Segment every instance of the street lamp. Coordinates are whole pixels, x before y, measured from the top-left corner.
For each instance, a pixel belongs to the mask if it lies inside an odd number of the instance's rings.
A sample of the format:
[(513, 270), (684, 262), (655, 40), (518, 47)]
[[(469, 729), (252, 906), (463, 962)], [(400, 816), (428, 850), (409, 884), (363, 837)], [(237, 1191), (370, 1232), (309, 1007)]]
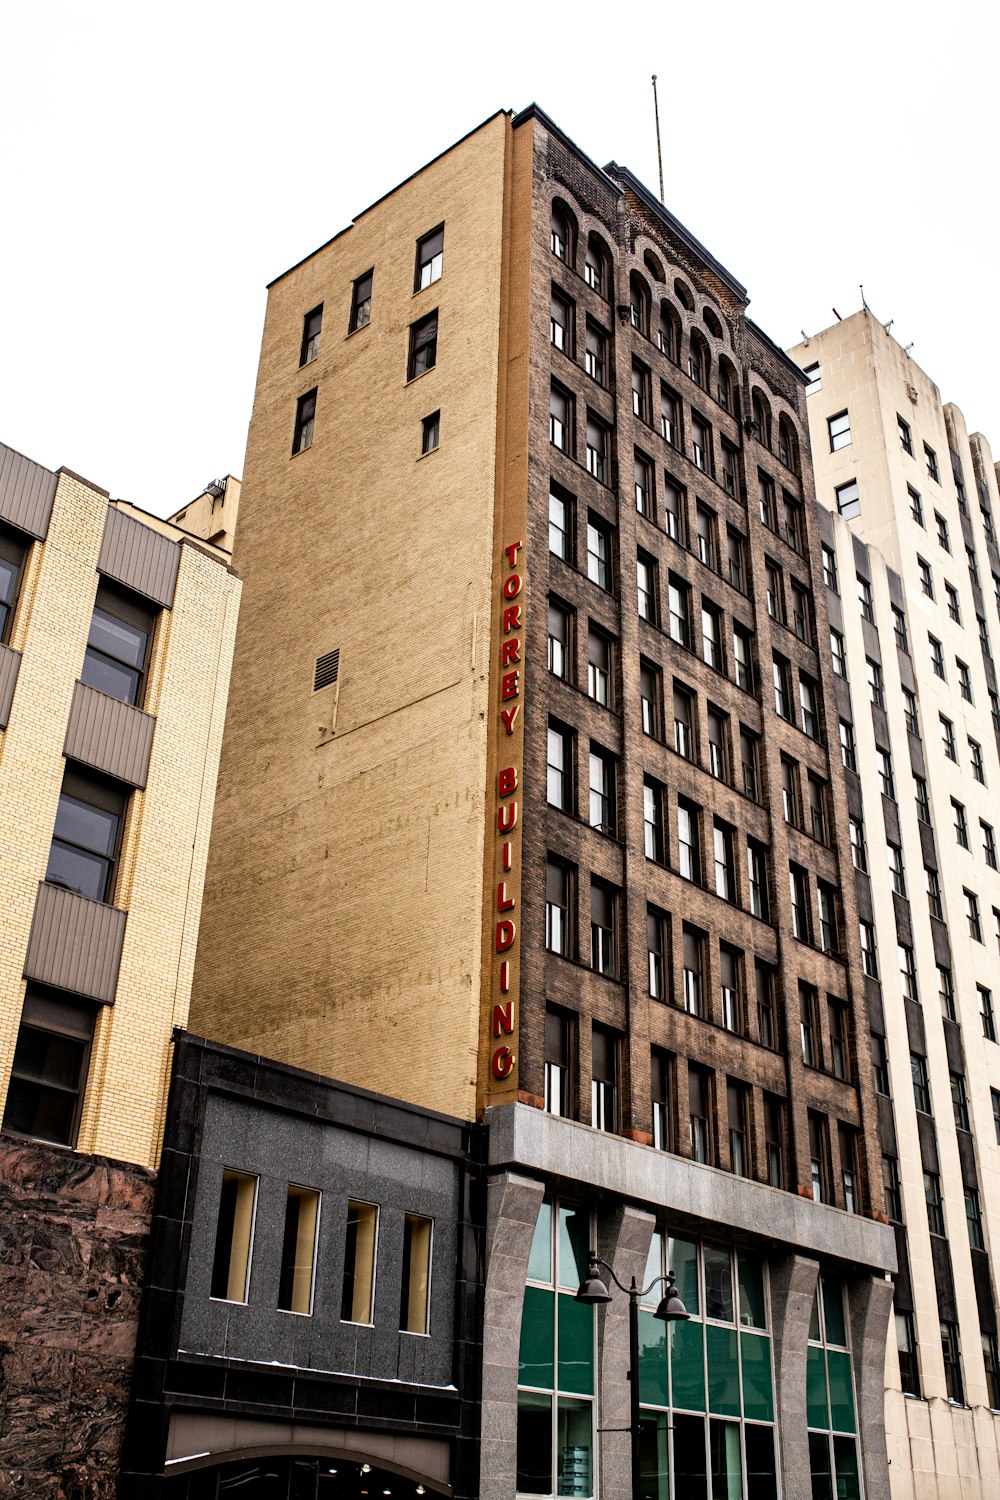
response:
[(664, 1293), (652, 1316), (664, 1322), (683, 1321), (690, 1317), (679, 1295), (672, 1271), (657, 1277), (644, 1289), (638, 1288), (634, 1275), (628, 1288), (616, 1276), (611, 1266), (591, 1251), (587, 1275), (575, 1295), (575, 1301), (591, 1306), (611, 1303), (612, 1296), (600, 1273), (602, 1267), (610, 1276), (615, 1285), (629, 1297), (630, 1423), (628, 1429), (631, 1441), (631, 1486), (632, 1500), (640, 1500), (640, 1410), (638, 1317), (640, 1300), (661, 1283), (665, 1283)]

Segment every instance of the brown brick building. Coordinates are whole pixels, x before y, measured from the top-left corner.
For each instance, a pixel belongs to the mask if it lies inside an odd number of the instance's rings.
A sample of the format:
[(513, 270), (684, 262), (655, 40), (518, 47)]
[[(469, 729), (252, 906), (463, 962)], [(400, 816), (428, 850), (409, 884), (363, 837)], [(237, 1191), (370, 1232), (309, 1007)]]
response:
[(855, 897), (837, 842), (847, 811), (826, 642), (829, 638), (801, 372), (746, 316), (747, 292), (624, 167), (596, 168), (538, 109), (493, 117), (271, 285), (234, 561), (245, 583), (192, 1008), (193, 1027), (220, 1040), (490, 1126), (481, 1496), (627, 1493), (627, 1333), (619, 1302), (598, 1317), (571, 1299), (593, 1245), (623, 1279), (675, 1270), (692, 1320), (669, 1331), (642, 1314), (643, 1494), (785, 1496), (886, 1494), (882, 1371), (895, 1251), (885, 1219)]

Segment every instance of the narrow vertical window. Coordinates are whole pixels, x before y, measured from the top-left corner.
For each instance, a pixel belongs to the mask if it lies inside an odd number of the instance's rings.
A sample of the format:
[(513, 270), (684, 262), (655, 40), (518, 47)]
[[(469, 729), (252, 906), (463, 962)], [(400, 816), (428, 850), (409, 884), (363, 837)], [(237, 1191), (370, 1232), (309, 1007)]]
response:
[(414, 291), (419, 291), (429, 286), (441, 278), (443, 267), (443, 248), (444, 226), (441, 225), (417, 241), (416, 265)]
[(403, 1258), (399, 1325), (401, 1331), (418, 1334), (429, 1333), (429, 1302), (432, 1235), (432, 1220), (423, 1216), (407, 1213), (404, 1220)]
[(243, 1303), (247, 1300), (258, 1178), (229, 1168), (223, 1170), (210, 1294), (213, 1298)]
[(287, 1192), (278, 1299), (278, 1309), (308, 1315), (312, 1312), (320, 1194), (314, 1190), (290, 1184)]
[(303, 330), (300, 353), (300, 366), (310, 362), (317, 357), (320, 347), (323, 307), (322, 303), (304, 316)]
[(349, 332), (353, 332), (367, 325), (370, 321), (373, 280), (373, 271), (369, 271), (355, 281), (353, 287), (351, 312), (349, 326)]
[(439, 446), (440, 440), (440, 410), (435, 412), (422, 419), (422, 435), (421, 452), (425, 455), (436, 450)]
[(374, 1205), (349, 1199), (346, 1231), (341, 1316), (342, 1321), (371, 1324), (373, 1320), (375, 1265), (379, 1209)]
[(317, 388), (300, 396), (297, 401), (292, 450), (293, 456), (310, 448), (313, 442), (317, 397)]
[(438, 314), (436, 310), (410, 326), (410, 342), (408, 366), (408, 379), (413, 380), (436, 366), (436, 352), (438, 332)]

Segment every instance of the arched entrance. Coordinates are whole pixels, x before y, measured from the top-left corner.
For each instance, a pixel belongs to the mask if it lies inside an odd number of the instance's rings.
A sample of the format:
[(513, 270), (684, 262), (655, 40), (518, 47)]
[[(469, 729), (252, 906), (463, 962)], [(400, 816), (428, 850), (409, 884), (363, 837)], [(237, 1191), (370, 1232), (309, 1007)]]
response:
[(450, 1489), (427, 1479), (376, 1465), (356, 1456), (349, 1459), (333, 1455), (314, 1456), (284, 1453), (247, 1453), (223, 1463), (209, 1461), (205, 1466), (185, 1465), (184, 1472), (168, 1475), (165, 1493), (171, 1500), (415, 1500), (419, 1496), (450, 1495)]

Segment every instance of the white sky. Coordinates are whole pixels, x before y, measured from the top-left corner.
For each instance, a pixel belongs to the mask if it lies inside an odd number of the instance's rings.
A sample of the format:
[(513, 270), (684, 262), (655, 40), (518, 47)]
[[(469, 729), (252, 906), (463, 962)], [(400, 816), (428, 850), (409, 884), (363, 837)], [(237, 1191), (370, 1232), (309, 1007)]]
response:
[(220, 473), (241, 473), (267, 282), (346, 225), (360, 210), (496, 110), (537, 103), (601, 166), (613, 158), (657, 189), (650, 73), (658, 72), (668, 206), (750, 291), (750, 315), (783, 347), (859, 307), (861, 282), (869, 304), (968, 419), (1000, 448), (997, 298), (1000, 10), (994, 0), (896, 3), (880, 0), (655, 3), (455, 5), (454, 0), (386, 0), (382, 5), (225, 3), (8, 0), (0, 6), (0, 175), (6, 198), (0, 221), (0, 440), (52, 468), (64, 463), (113, 493), (167, 515)]

